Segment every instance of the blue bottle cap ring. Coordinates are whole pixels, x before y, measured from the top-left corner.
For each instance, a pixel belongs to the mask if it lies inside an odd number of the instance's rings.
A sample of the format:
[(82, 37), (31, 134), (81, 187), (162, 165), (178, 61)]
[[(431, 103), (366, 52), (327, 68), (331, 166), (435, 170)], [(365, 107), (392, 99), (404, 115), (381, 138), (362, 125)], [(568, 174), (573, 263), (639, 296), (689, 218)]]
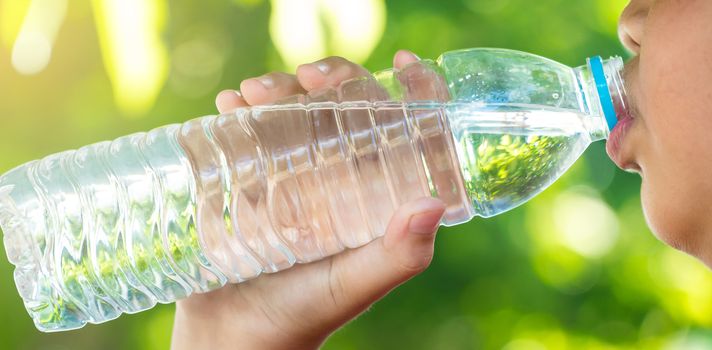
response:
[(600, 101), (603, 111), (610, 133), (618, 122), (616, 115), (615, 110), (609, 90), (604, 71), (602, 58), (598, 55), (593, 57), (589, 58), (589, 63)]

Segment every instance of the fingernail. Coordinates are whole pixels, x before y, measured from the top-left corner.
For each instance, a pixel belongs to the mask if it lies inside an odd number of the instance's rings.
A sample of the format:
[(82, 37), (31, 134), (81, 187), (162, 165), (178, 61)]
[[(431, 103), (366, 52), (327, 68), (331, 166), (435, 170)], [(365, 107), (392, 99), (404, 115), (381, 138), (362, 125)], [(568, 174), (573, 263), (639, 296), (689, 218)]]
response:
[(322, 61), (319, 61), (314, 63), (315, 67), (323, 74), (325, 75), (329, 73), (330, 67), (327, 63)]
[(235, 95), (240, 98), (242, 98), (243, 97), (240, 91), (236, 90), (232, 90)]
[(415, 206), (414, 211), (418, 213), (413, 215), (410, 218), (408, 226), (410, 232), (417, 234), (426, 235), (432, 234), (436, 231), (440, 224), (440, 221), (444, 213), (444, 206), (441, 201), (431, 198), (424, 198), (414, 203)]
[(400, 51), (408, 53), (410, 55), (417, 60), (421, 60), (421, 59), (418, 55), (411, 51), (403, 49), (400, 49), (402, 50), (398, 50)]
[(267, 76), (262, 76), (258, 78), (258, 80), (266, 89), (270, 89), (274, 87), (274, 81), (271, 77)]

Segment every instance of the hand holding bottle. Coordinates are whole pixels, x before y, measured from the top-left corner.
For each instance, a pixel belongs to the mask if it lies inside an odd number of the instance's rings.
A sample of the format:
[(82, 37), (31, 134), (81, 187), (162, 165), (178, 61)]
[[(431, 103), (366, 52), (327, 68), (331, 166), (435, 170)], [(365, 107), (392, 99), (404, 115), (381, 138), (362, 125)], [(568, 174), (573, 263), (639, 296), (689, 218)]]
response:
[[(245, 97), (223, 92), (218, 99), (222, 110), (243, 106), (217, 116), (206, 116), (51, 155), (16, 167), (0, 177), (0, 224), (9, 261), (17, 266), (13, 275), (19, 292), (38, 329), (49, 332), (74, 329), (133, 313), (233, 284), (333, 256), (348, 248), (355, 249), (388, 234), (383, 243), (403, 236), (392, 221), (397, 209), (425, 196), (437, 197), (444, 207), (441, 224), (448, 226), (464, 223), (476, 216), (487, 218), (517, 207), (546, 188), (573, 164), (591, 142), (616, 136), (614, 126), (627, 112), (621, 59), (592, 57), (582, 66), (572, 68), (533, 54), (503, 49), (474, 48), (445, 52), (436, 60), (420, 60), (405, 51), (396, 55), (395, 68), (371, 73), (338, 57), (299, 67), (297, 77), (278, 72), (242, 83)], [(400, 280), (386, 280), (379, 290), (361, 291), (363, 307)], [(383, 269), (386, 261), (365, 259)], [(432, 203), (421, 211), (434, 211)], [(333, 260), (326, 260), (333, 273)]]
[[(196, 294), (178, 302), (172, 344), (174, 349), (208, 348), (213, 349), (242, 347), (247, 348), (317, 348), (331, 332), (359, 314), (394, 288), (425, 269), (432, 258), (434, 235), (444, 211), (442, 202), (433, 198), (422, 198), (401, 206), (392, 217), (385, 235), (364, 246), (313, 263), (296, 266), (288, 270), (238, 284), (230, 284), (218, 290), (204, 294)], [(235, 91), (224, 91), (218, 95), (216, 103), (221, 114), (242, 106), (275, 103), (288, 96), (336, 86), (342, 81), (370, 74), (362, 67), (337, 56), (299, 67), (296, 75), (277, 72), (255, 79), (248, 79), (241, 84), (241, 96)], [(398, 68), (417, 59), (411, 52), (399, 51), (394, 58), (394, 66)], [(422, 91), (432, 91), (431, 87), (424, 85)]]

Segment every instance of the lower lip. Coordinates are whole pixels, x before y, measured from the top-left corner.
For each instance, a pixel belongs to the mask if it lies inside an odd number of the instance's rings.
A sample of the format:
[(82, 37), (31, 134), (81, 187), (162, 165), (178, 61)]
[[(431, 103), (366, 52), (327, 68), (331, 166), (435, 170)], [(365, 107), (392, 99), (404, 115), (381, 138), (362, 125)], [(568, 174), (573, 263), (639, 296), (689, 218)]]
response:
[(619, 120), (614, 128), (611, 132), (606, 143), (606, 148), (607, 152), (610, 157), (615, 163), (621, 167), (625, 167), (625, 164), (621, 164), (619, 160), (620, 152), (625, 136), (633, 123), (633, 118), (629, 116), (626, 116)]

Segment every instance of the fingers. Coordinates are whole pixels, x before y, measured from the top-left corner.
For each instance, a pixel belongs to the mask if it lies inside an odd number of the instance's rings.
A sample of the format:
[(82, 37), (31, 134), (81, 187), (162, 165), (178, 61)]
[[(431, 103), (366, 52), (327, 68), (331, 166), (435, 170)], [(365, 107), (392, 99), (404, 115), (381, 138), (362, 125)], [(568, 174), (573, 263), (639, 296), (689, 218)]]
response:
[(405, 88), (405, 98), (409, 101), (435, 101), (444, 102), (448, 101), (450, 97), (446, 82), (442, 73), (437, 69), (432, 61), (420, 61), (415, 54), (408, 51), (401, 50), (394, 56), (394, 66), (399, 67), (398, 77)]
[[(299, 98), (291, 102), (290, 97), (310, 91), (315, 95), (312, 99), (318, 101), (324, 100), (323, 96), (315, 96), (327, 91), (327, 95), (331, 96), (328, 90), (336, 87), (343, 82), (349, 80), (354, 80), (352, 84), (342, 87), (341, 100), (379, 100), (388, 99), (388, 95), (376, 82), (369, 79), (366, 83), (356, 82), (354, 78), (365, 77), (371, 77), (370, 73), (364, 67), (338, 56), (333, 56), (312, 63), (299, 66), (295, 75), (279, 72), (274, 72), (258, 77), (244, 80), (240, 86), (240, 91), (232, 90), (224, 90), (216, 97), (216, 104), (220, 113), (225, 113), (240, 107), (251, 105), (292, 102), (298, 102)], [(444, 80), (434, 71), (424, 64), (412, 64), (420, 60), (416, 54), (406, 50), (399, 50), (394, 56), (393, 62), (395, 69), (401, 69), (399, 76), (406, 88), (406, 99), (411, 100), (447, 100), (448, 95)]]
[(443, 202), (434, 198), (422, 198), (405, 204), (398, 209), (390, 222), (384, 237), (360, 248), (335, 257), (330, 277), (330, 283), (334, 300), (340, 312), (348, 314), (349, 310), (357, 313), (384, 295), (389, 291), (427, 268), (433, 256), (435, 234), (446, 207)]
[(237, 108), (247, 106), (248, 104), (242, 96), (239, 91), (233, 90), (223, 90), (217, 95), (215, 103), (219, 113), (226, 113), (231, 111)]
[(417, 55), (410, 51), (406, 50), (398, 50), (394, 56), (393, 63), (394, 68), (399, 69), (403, 69), (403, 67), (410, 63), (419, 61), (421, 59)]
[(246, 102), (251, 105), (269, 104), (288, 96), (306, 93), (294, 75), (281, 72), (273, 72), (259, 77), (244, 80), (240, 85), (240, 90)]
[(357, 77), (370, 76), (369, 71), (357, 64), (337, 56), (333, 56), (308, 64), (303, 64), (298, 67), (296, 72), (297, 78), (302, 87), (308, 91), (328, 87), (332, 88), (336, 87), (343, 81)]

